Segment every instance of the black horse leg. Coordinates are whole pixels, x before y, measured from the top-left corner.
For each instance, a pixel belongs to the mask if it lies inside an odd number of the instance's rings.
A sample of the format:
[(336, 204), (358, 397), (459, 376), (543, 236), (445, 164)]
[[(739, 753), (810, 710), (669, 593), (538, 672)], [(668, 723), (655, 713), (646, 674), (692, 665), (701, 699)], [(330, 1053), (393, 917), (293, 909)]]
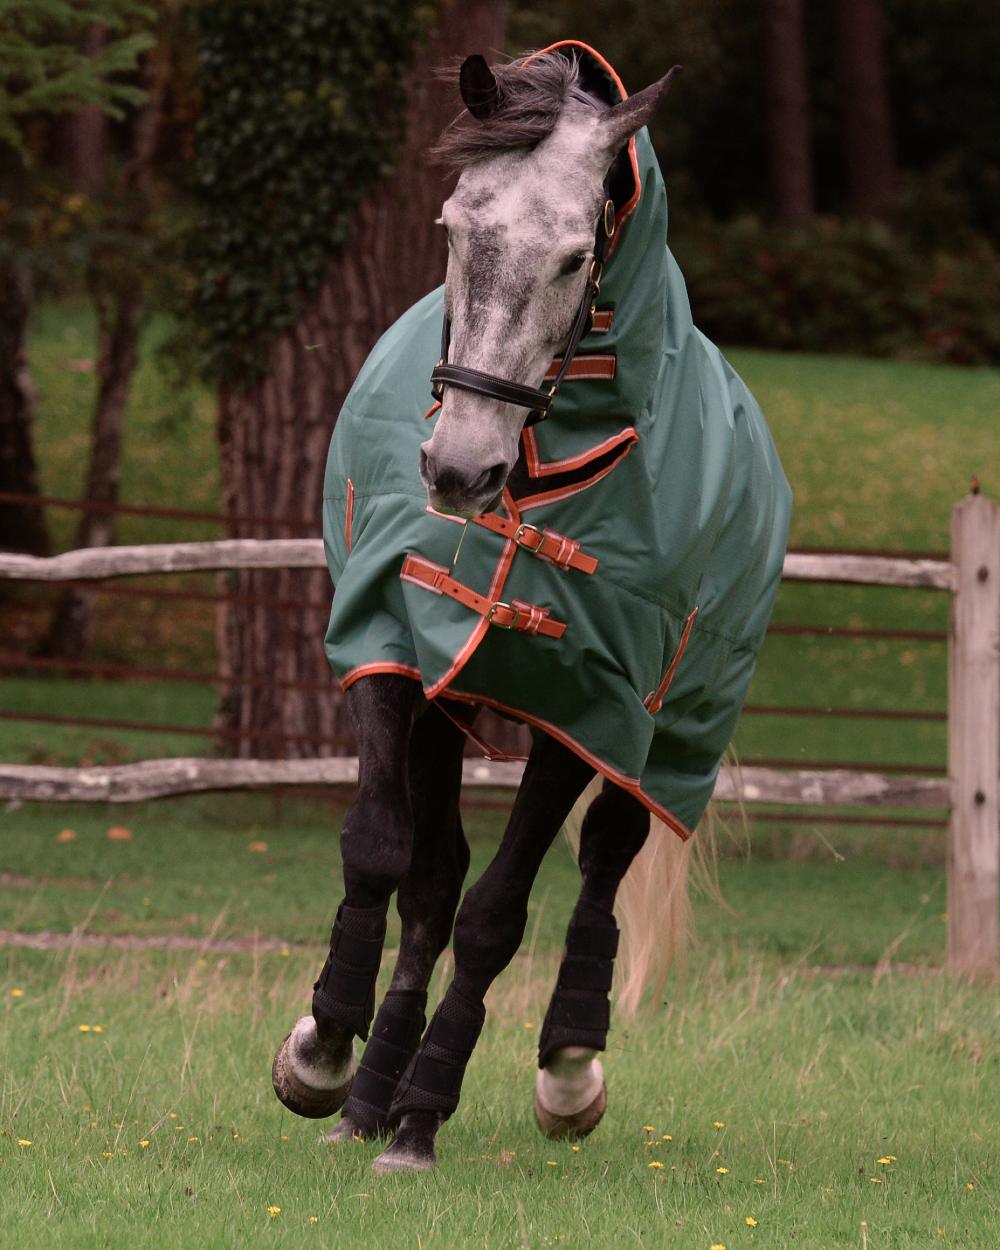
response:
[(459, 804), (465, 734), (433, 704), (414, 726), (409, 751), (410, 794), (414, 820), (414, 842), (410, 867), (398, 888), (397, 907), (402, 923), (400, 947), (391, 985), (378, 1011), (339, 1124), (324, 1140), (332, 1144), (351, 1139), (375, 1137), (386, 1130), (388, 1112), (399, 1078), (415, 1052), (424, 1029), (427, 990), (436, 962), (450, 939), (461, 888), (469, 864), (469, 853), (461, 823)]
[(407, 772), (408, 751), (414, 718), (422, 696), (419, 685), (410, 679), (382, 674), (360, 679), (347, 691), (346, 702), (358, 742), (359, 774), (357, 796), (346, 814), (341, 836), (345, 892), (333, 926), (329, 956), (314, 987), (311, 1016), (303, 1017), (278, 1049), (273, 1068), (273, 1085), (280, 1100), (295, 1113), (316, 1118), (333, 1114), (345, 1101), (354, 1073), (353, 1038), (366, 1038), (374, 1009), (374, 991), (381, 958), (389, 899), (409, 867), (412, 847), (412, 825)]
[(466, 894), (457, 916), (454, 939), (455, 976), (398, 1088), (390, 1113), (390, 1123), (399, 1127), (393, 1144), (374, 1162), (378, 1171), (421, 1170), (434, 1164), (434, 1141), (441, 1124), (457, 1107), (465, 1068), (479, 1035), (485, 1015), (484, 999), (489, 986), (514, 956), (523, 937), (531, 888), (545, 853), (594, 770), (552, 738), (540, 737), (533, 747), (501, 845), (485, 873)]
[(535, 1094), (535, 1113), (540, 1129), (551, 1138), (584, 1136), (595, 1128), (605, 1111), (607, 1098), (602, 1066), (596, 1055), (605, 1049), (610, 1020), (609, 995), (619, 934), (612, 911), (619, 884), (649, 835), (649, 814), (635, 798), (608, 782), (588, 810), (582, 826), (579, 861), (583, 880), (579, 899), (570, 922), (560, 972), (539, 1039), (539, 1070)]

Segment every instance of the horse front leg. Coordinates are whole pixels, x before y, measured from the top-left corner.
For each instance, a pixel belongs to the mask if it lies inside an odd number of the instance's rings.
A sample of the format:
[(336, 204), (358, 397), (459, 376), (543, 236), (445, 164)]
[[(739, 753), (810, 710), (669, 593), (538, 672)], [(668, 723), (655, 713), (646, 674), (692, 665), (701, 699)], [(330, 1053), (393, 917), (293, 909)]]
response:
[(294, 1113), (312, 1118), (328, 1117), (340, 1109), (348, 1095), (355, 1072), (353, 1038), (366, 1038), (374, 1011), (375, 982), (380, 967), (389, 899), (411, 864), (412, 826), (407, 771), (409, 741), (421, 693), (418, 683), (405, 678), (382, 674), (360, 679), (345, 694), (358, 745), (359, 773), (357, 794), (345, 817), (341, 837), (345, 893), (332, 926), (329, 955), (314, 987), (312, 1014), (301, 1018), (279, 1048), (273, 1064), (272, 1081), (279, 1100)]
[(457, 1108), (464, 1073), (485, 1019), (484, 999), (489, 986), (515, 955), (525, 932), (529, 894), (544, 855), (594, 771), (560, 743), (545, 736), (534, 743), (500, 848), (481, 878), (467, 892), (459, 910), (454, 933), (455, 975), (398, 1087), (390, 1112), (390, 1123), (398, 1127), (393, 1144), (376, 1159), (373, 1167), (379, 1172), (424, 1170), (435, 1163), (435, 1139), (440, 1126)]
[(581, 893), (569, 925), (560, 970), (539, 1038), (539, 1065), (535, 1093), (535, 1116), (540, 1129), (549, 1138), (579, 1138), (592, 1132), (605, 1112), (607, 1100), (603, 1069), (597, 1055), (605, 1049), (610, 1022), (609, 998), (619, 935), (613, 909), (618, 888), (633, 860), (643, 846), (649, 833), (649, 813), (634, 797), (607, 782), (590, 806), (582, 824), (579, 858), (582, 880)]
[(465, 734), (433, 704), (416, 723), (411, 737), (409, 767), (411, 800), (414, 822), (414, 843), (410, 867), (398, 888), (397, 907), (401, 921), (400, 947), (391, 985), (378, 1011), (339, 1124), (323, 1139), (330, 1144), (379, 1136), (387, 1131), (388, 1113), (399, 1080), (417, 1048), (425, 1026), (427, 992), (434, 967), (450, 939), (461, 890), (470, 859), (459, 810)]

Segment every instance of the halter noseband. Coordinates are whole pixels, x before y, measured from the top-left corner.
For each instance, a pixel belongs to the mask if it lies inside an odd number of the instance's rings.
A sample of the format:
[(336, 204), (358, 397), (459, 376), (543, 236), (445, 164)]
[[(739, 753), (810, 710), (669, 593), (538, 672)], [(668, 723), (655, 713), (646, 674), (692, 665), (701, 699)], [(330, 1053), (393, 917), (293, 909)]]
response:
[(545, 419), (582, 339), (590, 330), (605, 263), (615, 229), (615, 210), (613, 201), (607, 198), (597, 223), (593, 259), (583, 295), (571, 328), (559, 371), (549, 389), (531, 387), (471, 368), (447, 362), (451, 327), (450, 318), (445, 314), (443, 324), (441, 358), (431, 374), (432, 394), (440, 402), (445, 384), (530, 410), (524, 425), (529, 426)]

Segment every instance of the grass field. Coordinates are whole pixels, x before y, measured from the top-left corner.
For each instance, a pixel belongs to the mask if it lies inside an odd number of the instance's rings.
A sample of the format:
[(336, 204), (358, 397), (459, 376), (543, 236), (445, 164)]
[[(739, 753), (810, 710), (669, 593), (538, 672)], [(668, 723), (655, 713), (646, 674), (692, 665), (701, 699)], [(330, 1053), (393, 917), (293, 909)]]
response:
[[(526, 943), (491, 995), (488, 1025), (467, 1076), (463, 1106), (440, 1136), (440, 1167), (426, 1178), (373, 1178), (368, 1169), (376, 1147), (360, 1144), (333, 1156), (316, 1141), (319, 1126), (281, 1110), (269, 1088), (269, 1062), (278, 1041), (304, 1007), (323, 952), (316, 944), (339, 894), (336, 807), (289, 804), (280, 826), (261, 819), (260, 804), (203, 799), (151, 805), (128, 813), (129, 840), (107, 840), (108, 811), (37, 808), (3, 814), (2, 928), (285, 938), (286, 949), (217, 951), (6, 950), (0, 975), (0, 1173), (6, 1182), (4, 1221), (12, 1246), (33, 1247), (316, 1245), (339, 1248), (662, 1247), (689, 1249), (807, 1246), (900, 1250), (942, 1244), (990, 1250), (1000, 1238), (996, 1183), (997, 1008), (995, 990), (954, 984), (936, 973), (945, 933), (941, 873), (868, 864), (723, 863), (720, 882), (731, 912), (703, 899), (697, 908), (700, 936), (684, 979), (668, 987), (666, 1001), (614, 1026), (606, 1061), (611, 1103), (603, 1125), (578, 1149), (542, 1140), (530, 1116), (533, 1052), (578, 877), (565, 849), (553, 848), (536, 887)], [(473, 874), (483, 866), (494, 842), (498, 816), (472, 814)], [(879, 959), (902, 971), (879, 974)]]

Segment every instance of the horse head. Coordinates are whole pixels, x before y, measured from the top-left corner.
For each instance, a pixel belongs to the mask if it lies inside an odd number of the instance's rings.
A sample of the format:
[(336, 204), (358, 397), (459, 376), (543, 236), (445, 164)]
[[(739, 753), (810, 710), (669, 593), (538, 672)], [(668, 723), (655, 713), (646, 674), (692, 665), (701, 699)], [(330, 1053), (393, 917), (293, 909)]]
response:
[(432, 436), (421, 446), (420, 474), (434, 509), (470, 518), (496, 508), (518, 456), (521, 430), (532, 411), (534, 390), (540, 409), (547, 405), (541, 386), (553, 359), (579, 340), (594, 289), (595, 249), (614, 227), (605, 182), (615, 157), (658, 108), (678, 67), (639, 93), (611, 106), (584, 89), (578, 61), (550, 51), (491, 69), (480, 55), (466, 59), (460, 73), (460, 91), (468, 112), (441, 138), (437, 155), (461, 171), (454, 193), (445, 203), (439, 220), (447, 232), (448, 258), (444, 295), (447, 369), (437, 370), (441, 405)]

